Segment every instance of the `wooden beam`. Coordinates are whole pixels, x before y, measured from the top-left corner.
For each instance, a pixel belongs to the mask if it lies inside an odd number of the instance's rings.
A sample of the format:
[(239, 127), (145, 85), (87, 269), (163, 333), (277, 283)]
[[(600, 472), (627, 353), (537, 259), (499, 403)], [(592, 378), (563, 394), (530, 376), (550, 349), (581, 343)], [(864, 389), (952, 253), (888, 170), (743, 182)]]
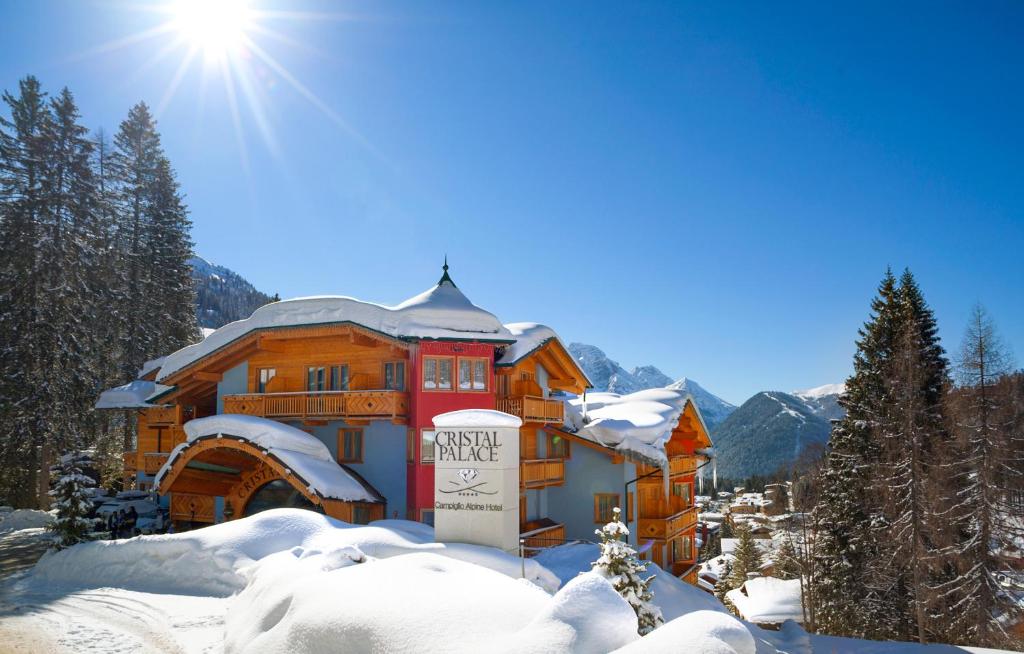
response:
[(211, 382), (221, 382), (223, 375), (220, 373), (211, 372), (205, 371), (197, 371), (194, 375), (194, 379), (201, 380)]
[(277, 339), (272, 339), (261, 335), (258, 340), (257, 347), (258, 350), (276, 353), (285, 353), (286, 349), (285, 343), (281, 340)]

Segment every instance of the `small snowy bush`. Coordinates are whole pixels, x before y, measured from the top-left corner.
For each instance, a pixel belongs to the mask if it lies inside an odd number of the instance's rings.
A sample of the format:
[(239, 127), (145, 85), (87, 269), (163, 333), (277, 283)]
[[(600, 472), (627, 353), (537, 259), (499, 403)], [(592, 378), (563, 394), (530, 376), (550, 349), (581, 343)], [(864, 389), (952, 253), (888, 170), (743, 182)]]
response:
[(90, 495), (88, 489), (95, 485), (93, 480), (81, 472), (72, 457), (62, 465), (60, 477), (50, 495), (54, 498), (58, 516), (50, 529), (57, 534), (56, 549), (63, 549), (87, 540), (92, 521), (87, 517), (90, 509)]
[(594, 532), (601, 537), (601, 556), (592, 564), (593, 571), (605, 577), (615, 589), (630, 605), (637, 614), (639, 634), (644, 635), (652, 631), (664, 622), (660, 608), (652, 603), (653, 595), (650, 586), (654, 577), (650, 576), (645, 579), (641, 575), (646, 571), (647, 563), (637, 558), (635, 550), (620, 538), (629, 535), (629, 529), (619, 519), (621, 511), (617, 506), (613, 511), (613, 520)]

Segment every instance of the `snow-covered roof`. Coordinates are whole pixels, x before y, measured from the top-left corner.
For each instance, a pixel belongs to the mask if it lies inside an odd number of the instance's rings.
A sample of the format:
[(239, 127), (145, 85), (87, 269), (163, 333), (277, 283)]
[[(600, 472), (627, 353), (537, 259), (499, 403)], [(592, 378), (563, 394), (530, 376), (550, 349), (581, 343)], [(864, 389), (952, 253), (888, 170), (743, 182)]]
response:
[(541, 347), (549, 341), (553, 340), (561, 342), (556, 332), (551, 328), (543, 324), (530, 322), (520, 322), (503, 325), (515, 340), (496, 361), (496, 365), (503, 366), (512, 365)]
[(250, 333), (262, 329), (342, 323), (352, 323), (389, 336), (406, 339), (458, 339), (510, 343), (516, 340), (494, 315), (474, 305), (446, 276), (438, 285), (393, 307), (367, 302), (344, 296), (320, 296), (299, 298), (271, 303), (259, 308), (248, 318), (230, 323), (216, 330), (201, 342), (181, 349), (168, 356), (157, 376), (161, 380)]
[(661, 465), (666, 462), (665, 445), (670, 438), (688, 402), (693, 402), (687, 393), (666, 388), (645, 390), (625, 395), (610, 393), (587, 393), (585, 402), (582, 396), (566, 400), (565, 422), (568, 430), (583, 438), (618, 451), (630, 458), (636, 458), (655, 465)]
[(159, 405), (152, 404), (150, 400), (168, 391), (171, 387), (149, 381), (137, 380), (127, 384), (109, 389), (102, 392), (95, 405), (95, 409), (126, 409), (149, 408)]
[(255, 416), (223, 414), (192, 420), (184, 424), (187, 441), (176, 446), (156, 476), (154, 484), (157, 488), (178, 457), (195, 441), (214, 436), (232, 437), (249, 442), (277, 459), (306, 482), (309, 491), (324, 498), (351, 501), (380, 502), (382, 497), (335, 462), (325, 444), (310, 434), (285, 424)]
[(783, 580), (771, 577), (760, 577), (746, 580), (741, 588), (729, 591), (726, 596), (736, 607), (743, 618), (756, 624), (779, 624), (786, 620), (803, 621), (803, 617), (799, 579)]

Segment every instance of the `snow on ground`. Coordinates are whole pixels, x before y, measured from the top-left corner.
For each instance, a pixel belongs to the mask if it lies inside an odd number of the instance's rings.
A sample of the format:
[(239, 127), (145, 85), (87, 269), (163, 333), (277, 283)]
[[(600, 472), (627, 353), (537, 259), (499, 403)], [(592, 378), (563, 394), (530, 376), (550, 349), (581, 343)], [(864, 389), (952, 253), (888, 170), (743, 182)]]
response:
[(727, 593), (727, 597), (745, 619), (758, 624), (780, 624), (786, 620), (803, 621), (803, 611), (801, 597), (801, 583), (799, 579), (786, 580), (770, 577), (760, 577), (746, 580), (741, 588), (733, 589)]
[(367, 526), (348, 525), (308, 510), (280, 509), (191, 532), (84, 544), (44, 557), (33, 571), (16, 574), (0, 586), (0, 647), (23, 652), (232, 652), (594, 652), (706, 652), (712, 654), (854, 654), (947, 654), (964, 650), (943, 646), (923, 648), (909, 644), (889, 644), (810, 636), (792, 621), (777, 632), (765, 631), (731, 617), (713, 597), (652, 566), (654, 598), (669, 622), (642, 639), (637, 634), (634, 612), (602, 577), (587, 572), (599, 549), (594, 545), (570, 544), (548, 550), (525, 562), (526, 579), (520, 578), (524, 562), (497, 549), (465, 544), (435, 543), (430, 526), (398, 520), (383, 520)]
[(3, 533), (28, 529), (46, 528), (54, 522), (54, 518), (50, 513), (39, 510), (29, 509), (18, 509), (10, 511), (0, 512), (0, 533)]

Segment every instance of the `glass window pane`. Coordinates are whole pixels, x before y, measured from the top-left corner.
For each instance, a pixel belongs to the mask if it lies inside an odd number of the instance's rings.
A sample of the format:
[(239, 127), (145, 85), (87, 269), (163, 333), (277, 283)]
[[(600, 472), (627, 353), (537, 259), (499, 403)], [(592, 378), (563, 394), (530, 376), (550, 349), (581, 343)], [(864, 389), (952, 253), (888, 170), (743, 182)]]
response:
[(340, 390), (340, 368), (337, 366), (332, 366), (330, 370), (330, 390)]
[(394, 363), (384, 363), (384, 374), (385, 378), (384, 387), (386, 389), (393, 389), (395, 384), (394, 373)]
[(312, 367), (307, 370), (307, 391), (311, 391), (315, 390), (315, 371)]
[(452, 359), (441, 359), (439, 362), (439, 377), (438, 388), (449, 390), (452, 388)]
[(395, 390), (405, 391), (405, 362), (397, 362), (395, 365), (396, 371), (395, 375), (396, 379)]
[(426, 389), (436, 389), (437, 385), (436, 381), (437, 375), (437, 359), (425, 359), (424, 362), (423, 387)]
[(473, 390), (486, 390), (487, 386), (486, 381), (486, 367), (487, 369), (486, 361), (474, 361), (473, 382)]
[(471, 387), (471, 362), (467, 360), (461, 359), (459, 361), (459, 388), (463, 390), (469, 390)]
[(349, 370), (349, 366), (346, 364), (340, 366), (340, 373), (341, 377), (339, 390), (343, 390), (345, 391), (349, 390), (350, 381)]
[(434, 441), (435, 433), (432, 431), (422, 431), (421, 448), (421, 462), (426, 463), (434, 463), (434, 449), (435, 445)]

